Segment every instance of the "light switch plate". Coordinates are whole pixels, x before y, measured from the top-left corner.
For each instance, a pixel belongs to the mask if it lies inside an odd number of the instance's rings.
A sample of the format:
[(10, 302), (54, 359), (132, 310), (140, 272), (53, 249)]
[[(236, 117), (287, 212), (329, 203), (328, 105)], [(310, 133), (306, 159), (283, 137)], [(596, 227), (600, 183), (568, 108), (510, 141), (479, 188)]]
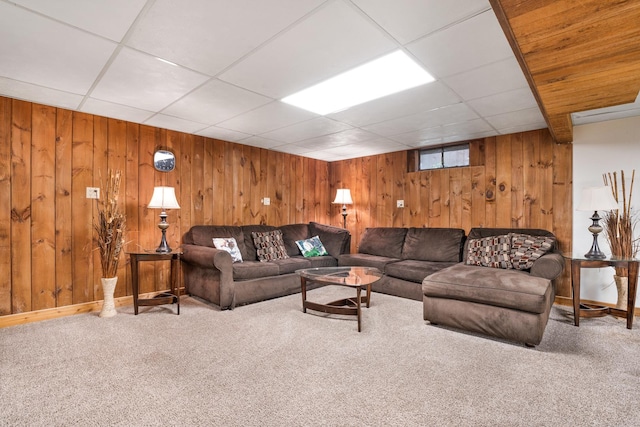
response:
[(270, 205), (270, 198), (263, 198), (262, 201), (263, 205), (267, 206)]
[(397, 208), (404, 208), (404, 200), (397, 200)]

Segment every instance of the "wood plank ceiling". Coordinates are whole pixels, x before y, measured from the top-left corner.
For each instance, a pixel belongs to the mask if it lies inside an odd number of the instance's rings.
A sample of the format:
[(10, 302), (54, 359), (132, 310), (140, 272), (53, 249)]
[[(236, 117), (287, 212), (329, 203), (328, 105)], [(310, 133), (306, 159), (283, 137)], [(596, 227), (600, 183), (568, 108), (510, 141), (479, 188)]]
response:
[(564, 143), (573, 141), (573, 129), (570, 113), (635, 102), (640, 90), (640, 0), (489, 0), (537, 99), (552, 134), (557, 142)]

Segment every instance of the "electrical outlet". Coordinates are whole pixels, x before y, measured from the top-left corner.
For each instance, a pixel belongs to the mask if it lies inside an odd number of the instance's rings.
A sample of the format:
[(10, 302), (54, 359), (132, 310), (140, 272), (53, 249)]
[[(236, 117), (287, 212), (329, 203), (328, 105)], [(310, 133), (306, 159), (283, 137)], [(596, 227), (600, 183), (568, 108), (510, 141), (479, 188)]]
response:
[(91, 199), (99, 199), (100, 195), (100, 189), (96, 187), (86, 187), (86, 198)]
[(262, 201), (263, 205), (267, 206), (270, 205), (270, 198), (266, 197), (268, 198), (263, 198)]
[(397, 200), (397, 208), (404, 208), (404, 200)]

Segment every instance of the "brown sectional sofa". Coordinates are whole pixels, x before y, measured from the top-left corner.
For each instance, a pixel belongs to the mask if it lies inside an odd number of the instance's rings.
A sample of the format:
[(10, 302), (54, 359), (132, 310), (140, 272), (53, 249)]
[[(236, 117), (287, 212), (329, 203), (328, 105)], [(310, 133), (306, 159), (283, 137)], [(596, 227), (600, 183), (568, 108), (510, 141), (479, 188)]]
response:
[[(237, 305), (247, 304), (294, 293), (300, 291), (300, 278), (294, 271), (305, 268), (338, 266), (337, 257), (350, 251), (351, 235), (347, 230), (314, 222), (307, 224), (294, 224), (277, 227), (264, 225), (228, 226), (193, 226), (183, 237), (182, 266), (186, 290), (191, 294), (218, 305), (222, 309), (232, 309)], [(268, 231), (281, 230), (288, 258), (264, 262), (259, 262), (251, 233)], [(305, 258), (301, 254), (295, 242), (318, 235), (329, 255)], [(230, 253), (214, 248), (213, 238), (234, 237), (242, 256), (243, 262), (233, 263)]]
[(422, 286), (423, 296), (423, 318), (432, 323), (484, 334), (507, 340), (525, 343), (529, 346), (537, 345), (541, 341), (555, 296), (555, 288), (553, 282), (562, 272), (564, 267), (564, 260), (555, 243), (553, 249), (536, 260), (530, 270), (522, 270), (493, 268), (466, 264), (468, 254), (466, 249), (469, 240), (508, 234), (513, 232), (535, 236), (555, 237), (546, 230), (530, 229), (476, 228), (470, 230), (464, 253), (463, 262), (437, 272), (424, 278)]
[(384, 277), (372, 285), (373, 291), (394, 295), (421, 301), (423, 297), (422, 288), (422, 280), (431, 274), (460, 262), (462, 258), (462, 251), (465, 239), (465, 233), (463, 229), (449, 228), (393, 228), (378, 227), (365, 229), (358, 248), (358, 253), (339, 255), (338, 260), (339, 266), (362, 266), (375, 267), (384, 273)]

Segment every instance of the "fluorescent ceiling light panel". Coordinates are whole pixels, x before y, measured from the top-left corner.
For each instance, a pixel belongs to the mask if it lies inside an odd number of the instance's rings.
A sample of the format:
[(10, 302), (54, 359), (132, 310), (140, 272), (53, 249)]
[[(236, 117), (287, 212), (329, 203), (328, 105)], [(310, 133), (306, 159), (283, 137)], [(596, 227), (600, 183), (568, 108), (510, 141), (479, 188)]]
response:
[(344, 110), (353, 106), (434, 81), (433, 77), (402, 51), (399, 50), (338, 75), (323, 82), (281, 99), (283, 102), (322, 115)]

